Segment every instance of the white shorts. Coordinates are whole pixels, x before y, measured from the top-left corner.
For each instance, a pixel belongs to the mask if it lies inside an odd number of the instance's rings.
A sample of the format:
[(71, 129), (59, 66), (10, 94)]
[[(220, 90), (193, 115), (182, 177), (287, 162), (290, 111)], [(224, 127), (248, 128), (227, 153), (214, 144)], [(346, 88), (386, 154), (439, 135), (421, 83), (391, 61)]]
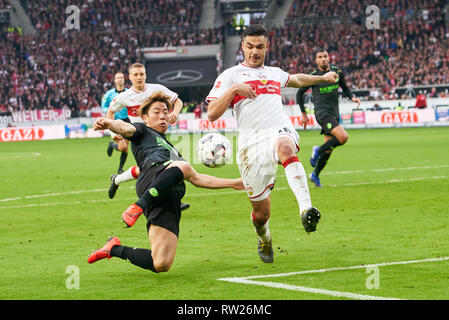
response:
[(243, 182), (249, 198), (252, 201), (261, 201), (265, 199), (270, 195), (271, 191), (274, 187), (279, 160), (277, 152), (277, 142), (280, 137), (289, 137), (296, 146), (296, 152), (299, 152), (299, 135), (292, 127), (275, 130), (269, 138), (241, 148), (238, 153), (237, 162)]

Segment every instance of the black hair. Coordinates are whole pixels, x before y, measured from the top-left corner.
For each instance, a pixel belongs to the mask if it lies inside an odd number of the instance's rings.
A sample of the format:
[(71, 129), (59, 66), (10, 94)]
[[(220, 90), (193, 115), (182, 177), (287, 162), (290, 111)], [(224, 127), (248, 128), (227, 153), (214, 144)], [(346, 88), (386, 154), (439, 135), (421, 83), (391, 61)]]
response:
[(246, 28), (243, 33), (243, 38), (247, 37), (248, 36), (263, 36), (268, 37), (268, 32), (266, 28), (261, 24), (255, 24), (247, 27)]

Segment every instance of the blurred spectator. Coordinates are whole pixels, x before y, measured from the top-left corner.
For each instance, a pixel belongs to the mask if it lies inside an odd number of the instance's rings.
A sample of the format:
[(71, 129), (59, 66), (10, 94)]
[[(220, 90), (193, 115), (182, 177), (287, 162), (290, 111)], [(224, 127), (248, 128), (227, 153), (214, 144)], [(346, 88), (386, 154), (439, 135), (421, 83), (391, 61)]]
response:
[(193, 111), (195, 115), (195, 119), (200, 119), (202, 116), (202, 109), (200, 105), (197, 105), (194, 110), (195, 111)]
[(375, 103), (371, 109), (373, 111), (381, 111), (382, 109), (379, 104), (376, 103), (376, 105)]
[(415, 108), (419, 108), (422, 109), (427, 107), (426, 97), (425, 94), (422, 93), (422, 91), (420, 91), (416, 98), (415, 107)]

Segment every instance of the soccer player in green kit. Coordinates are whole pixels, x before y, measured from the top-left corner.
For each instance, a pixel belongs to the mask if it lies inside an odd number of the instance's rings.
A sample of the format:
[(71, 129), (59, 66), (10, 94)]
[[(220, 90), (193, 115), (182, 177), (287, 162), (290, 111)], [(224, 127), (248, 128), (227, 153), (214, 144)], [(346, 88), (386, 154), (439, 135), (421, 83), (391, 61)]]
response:
[[(310, 160), (311, 166), (315, 168), (309, 177), (310, 181), (317, 187), (322, 187), (320, 180), (319, 175), (326, 165), (334, 148), (343, 145), (347, 142), (349, 137), (346, 131), (340, 124), (339, 117), (339, 105), (338, 101), (339, 97), (338, 89), (341, 87), (345, 95), (353, 102), (357, 103), (357, 109), (360, 105), (360, 100), (355, 97), (347, 86), (343, 72), (337, 67), (330, 64), (330, 60), (328, 52), (324, 49), (319, 49), (316, 53), (316, 60), (317, 68), (310, 74), (315, 75), (322, 75), (330, 71), (337, 73), (339, 77), (336, 84), (325, 83), (321, 83), (311, 86), (316, 120), (322, 129), (320, 133), (324, 135), (324, 144), (320, 146), (314, 146)], [(304, 87), (298, 89), (297, 96), (297, 102), (302, 110), (301, 123), (305, 129), (309, 120), (304, 107), (303, 94), (311, 87)]]

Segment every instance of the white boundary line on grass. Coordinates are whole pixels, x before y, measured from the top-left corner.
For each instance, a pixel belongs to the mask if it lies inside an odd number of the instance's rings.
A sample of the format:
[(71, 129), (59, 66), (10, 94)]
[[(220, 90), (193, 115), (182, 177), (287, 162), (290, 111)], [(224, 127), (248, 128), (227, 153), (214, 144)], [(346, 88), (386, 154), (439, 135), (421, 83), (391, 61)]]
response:
[(364, 300), (403, 300), (398, 298), (364, 295), (355, 293), (315, 288), (290, 285), (282, 283), (250, 280), (253, 279), (283, 277), (294, 275), (298, 275), (316, 273), (322, 273), (334, 271), (366, 268), (408, 264), (445, 261), (449, 260), (449, 257), (442, 257), (438, 258), (432, 258), (420, 260), (414, 260), (382, 263), (344, 267), (338, 267), (322, 269), (301, 271), (295, 272), (263, 275), (243, 277), (225, 278), (221, 278), (216, 280), (250, 285), (257, 285), (283, 289), (310, 293), (327, 295), (337, 297)]
[[(392, 179), (384, 181), (363, 182), (357, 183), (351, 183), (332, 185), (328, 185), (327, 187), (331, 188), (353, 186), (380, 184), (385, 184), (407, 182), (437, 179), (444, 179), (449, 178), (446, 176), (435, 176), (431, 177), (418, 177), (407, 179)], [(88, 190), (74, 191), (36, 195), (12, 198), (0, 199), (0, 203), (28, 199), (58, 196), (76, 194), (95, 192), (105, 192), (109, 189), (96, 189), (94, 190)], [(73, 204), (80, 204), (83, 202), (81, 201), (53, 202), (41, 203), (11, 206), (0, 206), (0, 209), (15, 209), (33, 207), (44, 207), (56, 205)], [(220, 192), (198, 193), (187, 194), (188, 197), (194, 197), (215, 196), (220, 195), (244, 193), (244, 191), (222, 191)], [(113, 200), (106, 199), (84, 200), (85, 203), (94, 202), (109, 202)], [(279, 187), (274, 190), (288, 190), (288, 187)], [(122, 200), (136, 200), (136, 198), (128, 198), (126, 199), (119, 199)], [(133, 186), (127, 188), (135, 188)]]
[[(391, 171), (406, 170), (436, 169), (441, 168), (449, 168), (449, 164), (447, 165), (424, 166), (420, 167), (415, 166), (400, 168), (386, 168), (363, 170), (342, 171), (330, 172), (324, 172), (323, 174), (327, 175), (350, 174), (358, 173)], [(27, 199), (48, 197), (69, 195), (76, 194), (99, 192), (104, 192), (108, 191), (108, 188), (100, 188), (102, 189), (84, 190), (79, 190), (35, 195), (23, 196), (8, 198), (0, 199), (0, 202), (5, 202), (21, 200)], [(372, 184), (395, 182), (406, 182), (429, 179), (435, 179), (446, 178), (446, 176), (438, 176), (436, 177), (428, 177), (405, 179), (398, 179), (376, 182), (368, 182), (354, 183), (333, 185), (329, 185), (326, 187), (331, 187), (354, 186)], [(198, 196), (217, 195), (225, 193), (239, 193), (240, 191), (225, 191), (221, 192), (196, 194), (192, 194), (192, 196)], [(278, 190), (283, 190), (288, 188), (275, 188)], [(284, 175), (278, 175), (278, 177), (282, 177)], [(128, 188), (135, 188), (133, 186)]]

